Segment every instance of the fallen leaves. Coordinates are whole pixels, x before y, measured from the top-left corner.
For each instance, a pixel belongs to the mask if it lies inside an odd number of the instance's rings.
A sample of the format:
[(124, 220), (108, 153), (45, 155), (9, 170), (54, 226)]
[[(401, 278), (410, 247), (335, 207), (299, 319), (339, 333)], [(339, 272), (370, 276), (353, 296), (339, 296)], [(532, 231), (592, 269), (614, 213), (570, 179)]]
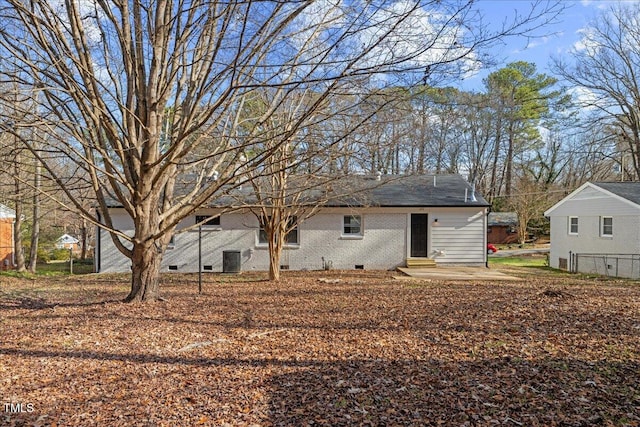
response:
[(0, 289), (0, 320), (5, 331), (0, 342), (0, 396), (3, 404), (33, 404), (33, 413), (0, 412), (0, 425), (220, 426), (357, 425), (470, 425), (555, 426), (591, 425), (640, 426), (640, 286), (635, 282), (590, 280), (567, 275), (537, 277), (529, 282), (499, 283), (420, 282), (394, 281), (388, 273), (287, 273), (282, 283), (270, 283), (251, 276), (206, 276), (205, 295), (197, 295), (193, 276), (171, 276), (163, 290), (167, 301), (148, 305), (119, 303), (126, 294), (126, 277), (92, 276), (59, 282), (3, 280)]

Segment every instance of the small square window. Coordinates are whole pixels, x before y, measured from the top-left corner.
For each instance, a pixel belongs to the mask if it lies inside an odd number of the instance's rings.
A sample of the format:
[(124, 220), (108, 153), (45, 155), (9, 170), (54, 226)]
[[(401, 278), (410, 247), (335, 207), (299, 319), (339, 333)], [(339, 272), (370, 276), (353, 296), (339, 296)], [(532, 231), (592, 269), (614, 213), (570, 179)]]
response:
[(613, 235), (613, 217), (604, 216), (602, 217), (601, 218), (601, 236), (606, 237), (612, 237)]
[(353, 236), (354, 235), (358, 236), (362, 235), (362, 219), (360, 215), (345, 215), (343, 218), (343, 235), (349, 235)]
[(577, 235), (578, 233), (578, 227), (579, 221), (578, 217), (569, 217), (569, 234), (573, 235)]
[(196, 225), (201, 223), (202, 226), (220, 226), (220, 216), (199, 215), (195, 215), (195, 221)]

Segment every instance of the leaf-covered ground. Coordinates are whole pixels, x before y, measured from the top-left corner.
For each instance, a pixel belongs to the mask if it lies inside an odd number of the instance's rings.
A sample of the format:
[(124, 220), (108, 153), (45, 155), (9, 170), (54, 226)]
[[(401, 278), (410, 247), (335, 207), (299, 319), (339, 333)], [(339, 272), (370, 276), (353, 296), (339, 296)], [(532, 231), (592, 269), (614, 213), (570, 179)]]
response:
[(196, 276), (163, 276), (163, 294), (167, 301), (150, 304), (127, 304), (119, 302), (127, 293), (126, 277), (96, 276), (35, 280), (0, 277), (0, 425), (83, 426), (185, 426), (207, 425), (312, 426), (372, 425), (537, 426), (640, 426), (640, 284), (630, 281), (593, 279), (538, 271), (519, 282), (422, 282), (393, 279), (389, 273), (290, 273), (278, 285), (253, 276), (205, 276), (203, 295), (198, 295)]

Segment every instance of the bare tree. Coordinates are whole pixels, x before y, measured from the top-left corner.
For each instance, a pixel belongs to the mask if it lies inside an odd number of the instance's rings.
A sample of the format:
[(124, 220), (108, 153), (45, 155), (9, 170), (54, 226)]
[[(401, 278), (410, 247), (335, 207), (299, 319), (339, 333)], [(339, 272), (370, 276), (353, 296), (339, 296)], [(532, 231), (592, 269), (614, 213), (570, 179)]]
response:
[[(331, 185), (340, 181), (341, 176), (334, 171), (326, 172), (335, 162), (336, 147), (341, 147), (343, 142), (359, 131), (374, 113), (359, 115), (354, 113), (361, 112), (360, 105), (363, 101), (352, 96), (344, 97), (339, 104), (326, 99), (302, 124), (296, 116), (306, 111), (305, 104), (316, 102), (318, 95), (315, 91), (301, 90), (296, 96), (292, 96), (280, 103), (278, 109), (259, 125), (263, 143), (259, 149), (273, 153), (259, 168), (249, 172), (249, 179), (253, 191), (249, 199), (241, 198), (238, 204), (247, 206), (257, 219), (260, 226), (259, 242), (268, 244), (269, 254), (269, 279), (276, 281), (280, 279), (280, 262), (283, 252), (289, 245), (298, 245), (298, 227), (306, 220), (317, 213), (327, 202), (345, 197), (345, 192)], [(253, 110), (263, 110), (269, 106), (269, 99), (280, 96), (280, 91), (255, 91), (256, 98), (247, 106), (249, 118), (261, 116)], [(350, 124), (332, 130), (325, 125), (336, 122)], [(379, 105), (380, 109), (384, 108), (384, 103)], [(293, 129), (293, 124), (301, 124)], [(350, 187), (349, 193), (356, 191)], [(340, 153), (346, 156), (350, 153)]]
[(637, 69), (640, 65), (640, 28), (638, 24), (640, 17), (640, 4), (618, 4), (610, 7), (601, 13), (582, 34), (583, 38), (580, 44), (570, 54), (568, 59), (554, 59), (554, 71), (560, 75), (567, 81), (579, 88), (576, 92), (583, 109), (593, 112), (601, 127), (610, 131), (612, 136), (622, 142), (635, 176), (640, 176), (640, 106), (637, 102), (640, 98), (640, 80)]
[(15, 268), (19, 272), (27, 272), (23, 241), (24, 220), (26, 211), (25, 201), (28, 197), (25, 169), (25, 150), (19, 143), (19, 139), (22, 135), (22, 131), (15, 130), (15, 123), (22, 121), (29, 108), (22, 105), (25, 101), (21, 95), (17, 82), (6, 86), (3, 96), (11, 101), (4, 106), (2, 114), (11, 130), (3, 132), (2, 147), (3, 159), (5, 164), (6, 178), (11, 184), (10, 188), (4, 188), (4, 197), (12, 201), (16, 217), (13, 226), (13, 237), (14, 259)]
[(543, 218), (544, 209), (547, 208), (562, 197), (556, 197), (551, 187), (535, 181), (528, 175), (517, 176), (514, 188), (515, 191), (509, 196), (506, 205), (518, 214), (518, 239), (520, 244), (524, 244), (528, 238), (529, 234), (529, 228), (533, 220), (539, 219)]
[[(275, 145), (263, 151), (260, 127), (278, 108), (280, 102), (309, 87), (318, 95), (288, 126), (294, 132), (327, 98), (343, 92), (345, 81), (369, 76), (380, 85), (399, 75), (409, 84), (419, 78), (427, 65), (475, 62), (474, 52), (509, 34), (532, 30), (561, 10), (558, 2), (536, 2), (530, 15), (516, 16), (510, 26), (489, 34), (478, 22), (470, 1), (409, 1), (356, 2), (328, 1), (226, 1), (144, 0), (32, 1), (8, 0), (0, 6), (0, 44), (5, 61), (12, 67), (1, 71), (8, 77), (42, 89), (41, 108), (45, 110), (49, 132), (45, 145), (37, 148), (23, 140), (63, 189), (74, 208), (92, 222), (108, 230), (116, 247), (132, 261), (131, 291), (126, 300), (152, 300), (159, 297), (159, 269), (162, 255), (178, 222), (206, 202), (248, 179), (249, 172), (258, 170), (280, 147)], [(74, 160), (79, 181), (85, 178), (95, 194), (100, 218), (72, 196), (71, 179), (60, 177), (52, 166), (60, 156)], [(239, 126), (243, 105), (256, 89), (272, 88), (281, 91), (249, 128)], [(115, 228), (110, 206), (121, 205), (134, 224), (131, 234)], [(11, 75), (14, 66), (21, 72)]]

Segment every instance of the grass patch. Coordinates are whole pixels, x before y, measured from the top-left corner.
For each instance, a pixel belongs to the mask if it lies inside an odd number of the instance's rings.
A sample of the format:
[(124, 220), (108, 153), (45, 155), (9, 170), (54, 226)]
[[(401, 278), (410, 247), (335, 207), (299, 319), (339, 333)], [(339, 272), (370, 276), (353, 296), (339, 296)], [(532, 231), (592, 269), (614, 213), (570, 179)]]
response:
[(547, 261), (546, 257), (541, 257), (527, 256), (525, 257), (489, 257), (489, 266), (507, 266), (530, 267), (547, 267)]
[[(38, 263), (37, 266), (36, 273), (32, 274), (27, 272), (18, 272), (11, 270), (0, 273), (0, 275), (22, 278), (31, 278), (45, 276), (45, 277), (70, 275), (70, 270), (69, 261), (61, 262)], [(93, 273), (94, 267), (92, 260), (88, 260), (84, 261), (74, 261), (73, 266), (73, 275), (81, 275)]]

